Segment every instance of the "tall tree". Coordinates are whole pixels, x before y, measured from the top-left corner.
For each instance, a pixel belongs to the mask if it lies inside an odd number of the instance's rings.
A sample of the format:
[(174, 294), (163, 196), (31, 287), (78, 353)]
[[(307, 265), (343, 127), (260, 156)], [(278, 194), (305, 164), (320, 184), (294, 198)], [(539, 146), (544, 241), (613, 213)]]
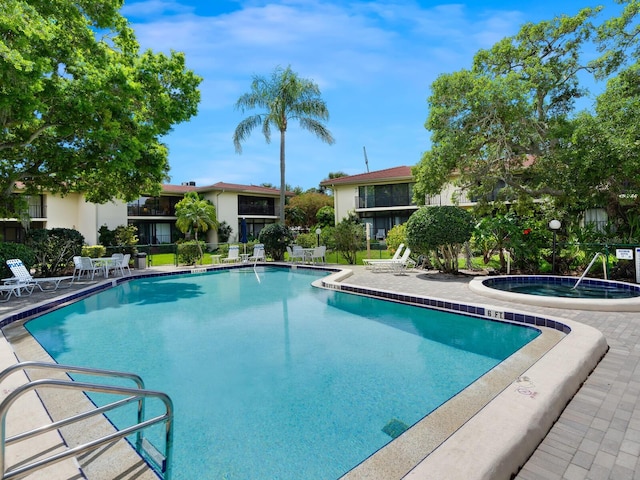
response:
[(285, 175), (285, 138), (289, 120), (297, 120), (302, 128), (313, 133), (321, 140), (329, 144), (335, 143), (333, 137), (323, 122), (329, 120), (329, 114), (326, 104), (322, 99), (319, 88), (313, 81), (301, 78), (289, 67), (285, 69), (277, 67), (269, 79), (262, 76), (254, 76), (251, 86), (251, 91), (241, 96), (236, 103), (236, 108), (243, 113), (247, 110), (262, 109), (261, 113), (254, 114), (241, 121), (236, 128), (233, 137), (234, 146), (238, 154), (242, 152), (241, 143), (246, 140), (256, 127), (261, 126), (267, 143), (270, 143), (272, 126), (276, 128), (280, 134), (280, 220), (284, 225), (285, 217), (284, 209), (286, 188)]
[(15, 185), (19, 184), (28, 193), (46, 191), (63, 195), (70, 192), (84, 192), (88, 200), (100, 203), (116, 198), (130, 200), (144, 193), (156, 193), (169, 170), (167, 147), (159, 140), (177, 123), (187, 120), (197, 113), (200, 78), (185, 68), (184, 54), (172, 52), (169, 56), (148, 51), (142, 52), (126, 19), (119, 12), (124, 0), (3, 0), (0, 12), (0, 198), (3, 204), (10, 199)]
[(210, 228), (218, 228), (218, 222), (216, 216), (216, 208), (211, 202), (202, 198), (195, 192), (187, 192), (182, 200), (176, 204), (175, 209), (177, 219), (175, 224), (183, 233), (194, 232), (194, 239), (197, 243), (200, 256), (202, 259), (203, 253), (198, 238), (198, 231), (206, 232)]
[(479, 51), (475, 56), (472, 69), (442, 75), (433, 83), (426, 128), (432, 131), (432, 149), (426, 153), (414, 171), (417, 181), (414, 191), (417, 202), (423, 202), (425, 195), (438, 193), (444, 184), (457, 174), (459, 186), (477, 198), (489, 198), (500, 188), (504, 199), (528, 199), (546, 196), (559, 197), (566, 193), (551, 177), (557, 175), (558, 161), (555, 153), (571, 134), (569, 115), (573, 112), (575, 101), (586, 93), (579, 86), (580, 72), (594, 73), (599, 64), (593, 59), (585, 59), (581, 53), (596, 31), (591, 22), (600, 10), (586, 8), (573, 17), (564, 16), (535, 24), (525, 24), (516, 36), (503, 39), (490, 49)]

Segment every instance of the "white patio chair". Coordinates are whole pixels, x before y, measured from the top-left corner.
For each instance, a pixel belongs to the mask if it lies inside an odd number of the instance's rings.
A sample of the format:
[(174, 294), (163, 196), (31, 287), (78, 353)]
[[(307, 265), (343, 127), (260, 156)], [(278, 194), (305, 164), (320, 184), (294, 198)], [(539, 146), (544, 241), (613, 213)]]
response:
[(254, 262), (261, 261), (266, 261), (264, 248), (264, 244), (255, 244), (254, 247), (253, 254), (247, 259), (250, 261), (256, 263)]
[(325, 262), (326, 246), (320, 246), (315, 248), (314, 248), (310, 258), (312, 263), (316, 264), (316, 262), (324, 264)]
[(389, 262), (389, 260), (395, 261), (399, 259), (401, 254), (404, 247), (404, 243), (401, 243), (398, 247), (394, 254), (394, 256), (390, 259), (362, 259), (363, 263), (367, 269), (371, 269), (376, 263), (381, 262)]
[(70, 276), (49, 277), (37, 278), (33, 277), (20, 259), (10, 259), (5, 262), (11, 271), (14, 277), (7, 279), (3, 279), (4, 285), (17, 285), (31, 293), (31, 292), (36, 285), (43, 292), (42, 283), (52, 283), (54, 291), (58, 289), (62, 281), (66, 280), (70, 280), (69, 287), (74, 277)]
[(85, 275), (89, 276), (90, 273), (90, 279), (93, 280), (96, 272), (104, 274), (105, 272), (105, 267), (102, 265), (95, 264), (90, 257), (80, 257), (80, 266), (78, 274), (78, 278), (79, 278)]
[(297, 262), (298, 260), (304, 262), (305, 258), (305, 256), (304, 251), (302, 247), (297, 245), (293, 245), (291, 248), (290, 258), (293, 263)]
[(239, 246), (235, 245), (229, 247), (229, 251), (227, 257), (223, 259), (223, 262), (228, 263), (236, 263), (240, 261), (239, 250)]

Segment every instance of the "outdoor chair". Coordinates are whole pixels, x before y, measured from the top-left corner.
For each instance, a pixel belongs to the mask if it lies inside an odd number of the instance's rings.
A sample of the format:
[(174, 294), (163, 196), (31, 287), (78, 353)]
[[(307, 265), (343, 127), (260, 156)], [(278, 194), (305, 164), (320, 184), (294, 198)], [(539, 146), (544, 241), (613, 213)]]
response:
[(295, 245), (292, 247), (287, 247), (287, 253), (288, 251), (290, 261), (295, 263), (297, 260), (303, 261), (305, 260), (305, 256), (304, 251), (301, 246)]
[(239, 251), (239, 247), (236, 245), (234, 245), (229, 247), (229, 251), (227, 257), (223, 259), (223, 262), (228, 263), (236, 263), (240, 261)]
[(19, 284), (5, 284), (0, 286), (0, 302), (6, 302), (13, 296), (17, 297), (21, 296), (21, 290), (26, 290), (30, 294), (31, 294), (35, 285), (30, 286)]
[(125, 276), (125, 268), (130, 275), (131, 273), (129, 266), (129, 263), (131, 255), (127, 254), (116, 253), (111, 256), (115, 259), (115, 264), (109, 269), (115, 273), (120, 271), (121, 276)]
[(256, 263), (254, 262), (261, 261), (266, 261), (264, 248), (264, 244), (255, 244), (254, 247), (253, 254), (247, 259), (250, 261)]
[(407, 247), (402, 255), (399, 259), (381, 260), (376, 262), (372, 264), (372, 270), (375, 272), (388, 271), (392, 271), (395, 273), (400, 273), (405, 270), (411, 265), (415, 265), (415, 262), (409, 258), (410, 252), (411, 254), (411, 249)]
[(404, 247), (404, 243), (401, 243), (398, 247), (394, 254), (394, 256), (390, 259), (362, 259), (363, 263), (367, 269), (371, 269), (376, 263), (381, 262), (389, 262), (389, 260), (395, 261), (399, 259), (401, 254)]
[(92, 259), (89, 257), (80, 257), (80, 266), (78, 272), (78, 279), (85, 275), (89, 276), (90, 273), (90, 279), (93, 280), (96, 272), (100, 273), (104, 273), (105, 269), (103, 265), (98, 265), (93, 263)]
[(316, 263), (316, 262), (324, 264), (325, 262), (326, 246), (320, 246), (315, 248), (314, 248), (310, 258), (312, 263)]
[(61, 282), (65, 280), (70, 280), (68, 288), (75, 277), (71, 276), (46, 277), (40, 278), (34, 278), (20, 259), (12, 259), (5, 261), (14, 276), (8, 279), (2, 279), (5, 284), (21, 286), (21, 289), (32, 290), (36, 286), (43, 292), (42, 283), (53, 283), (53, 290), (57, 290), (60, 286)]

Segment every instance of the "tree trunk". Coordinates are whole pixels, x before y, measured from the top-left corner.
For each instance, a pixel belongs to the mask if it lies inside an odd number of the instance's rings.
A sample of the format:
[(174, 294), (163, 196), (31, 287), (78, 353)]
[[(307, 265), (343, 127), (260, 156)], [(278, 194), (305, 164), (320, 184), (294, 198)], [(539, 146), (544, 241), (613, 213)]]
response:
[(286, 190), (285, 171), (285, 130), (281, 130), (280, 135), (281, 136), (280, 143), (280, 221), (284, 226), (285, 222), (285, 194)]

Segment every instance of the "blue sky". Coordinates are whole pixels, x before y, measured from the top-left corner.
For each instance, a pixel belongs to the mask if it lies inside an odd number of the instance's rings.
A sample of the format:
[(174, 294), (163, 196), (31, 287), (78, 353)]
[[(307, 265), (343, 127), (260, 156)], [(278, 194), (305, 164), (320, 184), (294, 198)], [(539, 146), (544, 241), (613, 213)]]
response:
[(200, 186), (221, 182), (259, 185), (266, 182), (279, 186), (279, 135), (272, 131), (272, 142), (268, 145), (258, 128), (243, 145), (243, 154), (235, 153), (232, 136), (237, 124), (249, 114), (235, 110), (234, 104), (243, 93), (248, 92), (253, 75), (269, 76), (276, 66), (290, 66), (299, 76), (316, 81), (331, 114), (327, 125), (337, 142), (330, 146), (294, 125), (287, 131), (286, 160), (286, 183), (306, 189), (316, 186), (331, 172), (341, 171), (351, 174), (366, 173), (363, 146), (366, 150), (370, 171), (401, 165), (415, 165), (430, 145), (430, 133), (424, 128), (430, 85), (438, 75), (470, 67), (473, 55), (479, 48), (489, 48), (501, 38), (515, 34), (523, 23), (546, 20), (562, 14), (574, 15), (582, 7), (605, 5), (599, 19), (609, 18), (620, 10), (614, 0), (596, 2), (565, 0), (512, 1), (502, 0), (450, 3), (432, 1), (392, 0), (369, 1), (305, 0), (126, 0), (122, 13), (130, 20), (142, 48), (167, 52), (172, 49), (185, 52), (188, 67), (204, 78), (201, 88), (202, 97), (197, 117), (177, 126), (164, 140), (170, 148), (171, 183), (194, 181)]

